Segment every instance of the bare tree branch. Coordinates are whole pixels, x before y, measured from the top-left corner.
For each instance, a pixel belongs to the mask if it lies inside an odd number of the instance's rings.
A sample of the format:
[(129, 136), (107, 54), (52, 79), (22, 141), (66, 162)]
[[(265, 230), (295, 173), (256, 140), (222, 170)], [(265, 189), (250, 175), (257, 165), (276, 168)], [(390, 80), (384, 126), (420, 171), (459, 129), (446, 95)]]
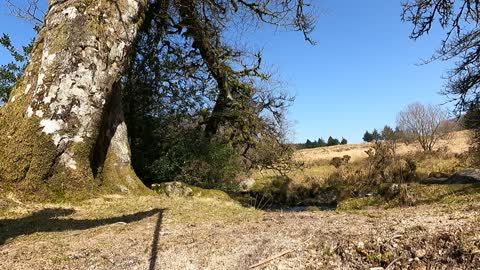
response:
[(6, 6), (9, 10), (11, 15), (19, 18), (27, 20), (35, 24), (35, 26), (40, 27), (43, 23), (43, 17), (45, 16), (45, 12), (39, 7), (39, 0), (26, 0), (26, 3), (23, 5), (19, 4), (18, 1), (14, 1), (10, 0), (4, 0)]

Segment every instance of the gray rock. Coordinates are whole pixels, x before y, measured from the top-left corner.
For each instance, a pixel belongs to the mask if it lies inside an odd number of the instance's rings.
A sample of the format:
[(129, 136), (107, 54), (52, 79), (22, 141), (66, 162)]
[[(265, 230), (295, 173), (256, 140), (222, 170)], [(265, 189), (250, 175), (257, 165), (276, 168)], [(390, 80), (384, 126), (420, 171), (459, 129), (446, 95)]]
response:
[(256, 182), (253, 178), (247, 178), (239, 182), (239, 186), (242, 192), (247, 192), (251, 191)]
[(152, 190), (160, 194), (163, 194), (169, 197), (186, 197), (193, 196), (193, 190), (184, 183), (176, 181), (172, 182), (168, 182), (157, 184), (152, 184)]
[(451, 175), (441, 172), (431, 172), (428, 177), (429, 178), (447, 178)]
[(118, 187), (120, 191), (120, 192), (124, 193), (128, 193), (129, 191), (129, 190), (126, 186), (122, 185), (118, 185)]
[(445, 184), (448, 178), (425, 178), (427, 179), (422, 179), (418, 181), (419, 183), (424, 184)]
[(457, 172), (451, 176), (447, 179), (446, 183), (455, 184), (476, 183), (480, 183), (480, 169), (466, 169), (468, 170), (464, 170)]
[(400, 185), (398, 184), (393, 183), (395, 184), (391, 184), (386, 191), (385, 196), (388, 200), (393, 199), (396, 197), (400, 195), (400, 190), (401, 192)]

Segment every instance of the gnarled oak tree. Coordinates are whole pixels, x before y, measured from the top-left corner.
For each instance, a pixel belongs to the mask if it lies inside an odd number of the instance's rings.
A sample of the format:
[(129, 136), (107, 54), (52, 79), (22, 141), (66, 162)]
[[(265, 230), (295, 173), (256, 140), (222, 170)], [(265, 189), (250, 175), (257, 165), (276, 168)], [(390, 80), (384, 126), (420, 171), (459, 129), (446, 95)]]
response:
[[(144, 187), (130, 166), (130, 153), (126, 127), (124, 121), (121, 98), (122, 84), (120, 80), (123, 71), (129, 64), (129, 57), (137, 57), (131, 51), (136, 43), (139, 30), (154, 33), (155, 42), (160, 43), (165, 37), (165, 33), (174, 33), (192, 39), (192, 46), (199, 54), (216, 83), (218, 94), (213, 111), (206, 124), (207, 135), (218, 132), (219, 123), (231, 120), (227, 117), (233, 111), (240, 115), (242, 111), (231, 109), (246, 106), (248, 113), (254, 92), (248, 82), (240, 79), (255, 73), (256, 69), (235, 70), (228, 55), (236, 52), (222, 45), (222, 31), (226, 31), (229, 18), (238, 14), (248, 14), (260, 21), (291, 28), (303, 32), (307, 40), (312, 27), (312, 20), (303, 10), (309, 5), (302, 0), (267, 0), (250, 2), (245, 0), (116, 0), (83, 0), (69, 1), (51, 0), (41, 29), (32, 49), (29, 62), (24, 73), (12, 91), (6, 105), (0, 109), (0, 184), (8, 190), (18, 189), (49, 196), (53, 193), (63, 196), (104, 189), (108, 191), (142, 191)], [(265, 102), (253, 104), (274, 108), (277, 104), (269, 102), (268, 95), (261, 95), (259, 99), (266, 98)], [(239, 122), (243, 128), (248, 122), (248, 117)], [(257, 106), (252, 109), (255, 113), (259, 112)]]
[(135, 39), (147, 5), (147, 0), (92, 1), (88, 0), (72, 1), (50, 0), (43, 25), (33, 46), (29, 63), (20, 79), (13, 90), (7, 103), (0, 111), (0, 183), (7, 189), (15, 189), (61, 193), (68, 190), (95, 191), (98, 187), (96, 179), (102, 179), (102, 186), (113, 186), (117, 189), (128, 190), (142, 189), (142, 185), (130, 168), (128, 141), (117, 98), (118, 90), (114, 86), (127, 62), (127, 57)]

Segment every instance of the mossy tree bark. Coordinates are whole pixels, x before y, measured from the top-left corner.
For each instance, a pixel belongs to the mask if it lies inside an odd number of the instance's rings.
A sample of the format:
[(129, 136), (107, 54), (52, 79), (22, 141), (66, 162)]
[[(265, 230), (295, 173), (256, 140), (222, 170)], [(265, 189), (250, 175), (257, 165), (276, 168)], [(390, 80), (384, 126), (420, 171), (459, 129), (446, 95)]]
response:
[(43, 27), (38, 36), (33, 48), (30, 61), (22, 77), (15, 87), (6, 105), (0, 109), (0, 187), (4, 190), (16, 190), (42, 197), (59, 196), (63, 198), (80, 194), (96, 194), (98, 190), (119, 191), (137, 191), (145, 189), (131, 168), (127, 133), (121, 106), (119, 89), (114, 86), (127, 62), (127, 57), (141, 25), (147, 2), (146, 0), (50, 0)]

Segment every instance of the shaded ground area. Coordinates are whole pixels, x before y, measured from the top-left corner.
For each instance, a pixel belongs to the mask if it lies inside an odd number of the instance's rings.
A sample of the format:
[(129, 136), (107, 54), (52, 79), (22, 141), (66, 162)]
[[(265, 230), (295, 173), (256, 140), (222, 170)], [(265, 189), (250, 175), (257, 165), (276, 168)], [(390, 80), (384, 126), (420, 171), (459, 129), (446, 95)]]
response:
[(161, 216), (162, 209), (153, 209), (148, 211), (144, 211), (132, 214), (115, 217), (100, 219), (81, 219), (63, 218), (76, 212), (74, 209), (62, 208), (44, 208), (25, 217), (8, 219), (0, 219), (0, 245), (4, 245), (6, 240), (14, 238), (18, 236), (24, 236), (36, 233), (47, 232), (59, 232), (66, 231), (85, 230), (93, 228), (117, 223), (120, 224), (125, 224), (137, 221), (154, 215), (158, 213)]
[(221, 198), (196, 197), (192, 198), (169, 198), (160, 196), (142, 197), (129, 197), (111, 196), (85, 202), (77, 205), (25, 205), (14, 202), (0, 209), (0, 238), (3, 243), (0, 247), (0, 269), (247, 269), (251, 266), (263, 262), (254, 269), (368, 269), (373, 266), (395, 269), (480, 269), (480, 202), (472, 197), (461, 196), (453, 203), (437, 203), (406, 208), (361, 210), (355, 211), (281, 212), (264, 212), (242, 207), (236, 202)]

